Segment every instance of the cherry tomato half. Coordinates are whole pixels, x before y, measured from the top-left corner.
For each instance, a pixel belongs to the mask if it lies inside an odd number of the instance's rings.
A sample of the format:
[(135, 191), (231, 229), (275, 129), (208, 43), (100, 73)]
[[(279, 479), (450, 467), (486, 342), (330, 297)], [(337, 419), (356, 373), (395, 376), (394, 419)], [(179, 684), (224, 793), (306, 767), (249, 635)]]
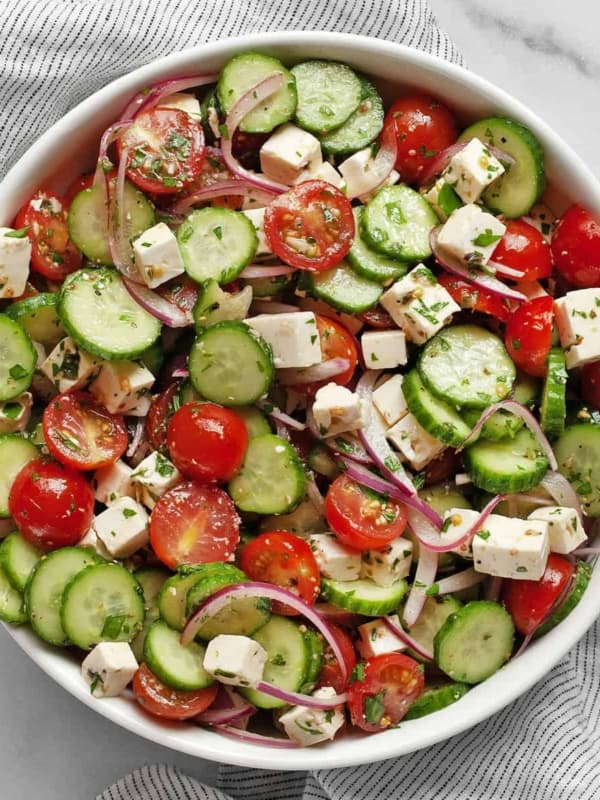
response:
[(94, 506), (94, 496), (90, 485), (81, 473), (54, 461), (36, 458), (21, 469), (12, 485), (9, 497), (9, 511), (23, 537), (44, 551), (77, 544), (88, 531), (92, 523)]
[(346, 358), (349, 362), (348, 369), (328, 379), (294, 386), (295, 392), (312, 397), (320, 388), (328, 383), (333, 382), (343, 386), (349, 383), (354, 373), (358, 360), (358, 352), (355, 338), (351, 335), (343, 325), (333, 319), (317, 314), (316, 317), (317, 327), (320, 337), (321, 349), (323, 360), (335, 358)]
[(420, 695), (424, 688), (423, 666), (410, 657), (399, 653), (389, 653), (373, 657), (364, 663), (358, 675), (355, 669), (355, 678), (348, 688), (348, 703), (352, 724), (368, 732), (377, 732), (399, 723), (411, 705)]
[(126, 426), (122, 416), (110, 414), (103, 405), (88, 393), (78, 391), (59, 395), (51, 400), (45, 409), (43, 416), (43, 427), (44, 437), (51, 454), (62, 463), (79, 470), (94, 470), (114, 463), (127, 449), (128, 437)]
[(176, 409), (175, 402), (175, 398), (179, 396), (180, 387), (179, 383), (173, 383), (159, 394), (154, 396), (147, 416), (145, 425), (148, 438), (151, 445), (154, 450), (162, 450), (166, 448), (167, 444), (167, 436), (168, 424), (171, 417)]
[(312, 271), (327, 270), (339, 263), (349, 251), (355, 235), (355, 224), (350, 202), (341, 191), (324, 181), (308, 180), (280, 195), (267, 206), (264, 220), (265, 234), (272, 251), (286, 263), (296, 268)]
[(216, 683), (204, 689), (190, 691), (174, 690), (162, 683), (151, 671), (146, 664), (142, 664), (134, 676), (132, 686), (135, 697), (140, 706), (151, 715), (171, 720), (184, 720), (192, 718), (200, 714), (213, 704), (220, 685)]
[(583, 366), (581, 373), (581, 389), (584, 402), (590, 405), (595, 409), (600, 410), (600, 361), (596, 361)]
[(506, 323), (512, 313), (505, 302), (500, 296), (470, 282), (446, 273), (439, 273), (438, 278), (440, 285), (444, 287), (455, 301), (462, 308), (469, 309), (490, 315)]
[(544, 377), (547, 370), (547, 358), (551, 347), (553, 312), (553, 301), (551, 297), (545, 296), (530, 300), (522, 304), (510, 317), (506, 326), (505, 335), (505, 345), (509, 354), (517, 367), (527, 373), (536, 377)]
[(233, 502), (223, 490), (215, 486), (184, 482), (169, 490), (160, 498), (152, 512), (150, 523), (150, 538), (152, 547), (157, 557), (172, 570), (183, 564), (196, 564), (229, 560), (239, 540), (239, 519)]
[(493, 261), (523, 272), (523, 277), (518, 281), (533, 281), (551, 276), (552, 271), (552, 253), (549, 245), (540, 232), (533, 226), (521, 219), (510, 219), (505, 221), (506, 231), (494, 250), (492, 257)]
[(342, 677), (341, 668), (330, 646), (326, 644), (324, 648), (323, 659), (323, 663), (316, 689), (327, 686), (333, 687), (336, 693), (343, 693), (346, 689), (357, 660), (356, 655), (351, 637), (344, 629), (337, 625), (329, 623), (329, 627), (341, 651), (346, 668), (348, 678), (344, 680)]
[(242, 418), (231, 409), (210, 402), (191, 402), (184, 405), (174, 413), (168, 425), (167, 439), (169, 452), (174, 463), (182, 473), (188, 477), (204, 482), (229, 481), (241, 467), (248, 444), (248, 431)]
[(407, 523), (407, 513), (405, 507), (362, 486), (343, 473), (330, 486), (325, 499), (325, 512), (328, 523), (342, 543), (357, 550), (382, 549), (386, 544), (402, 535)]
[(576, 287), (583, 288), (600, 287), (600, 221), (580, 205), (575, 204), (568, 208), (558, 221), (554, 231), (551, 247), (556, 268), (565, 280)]

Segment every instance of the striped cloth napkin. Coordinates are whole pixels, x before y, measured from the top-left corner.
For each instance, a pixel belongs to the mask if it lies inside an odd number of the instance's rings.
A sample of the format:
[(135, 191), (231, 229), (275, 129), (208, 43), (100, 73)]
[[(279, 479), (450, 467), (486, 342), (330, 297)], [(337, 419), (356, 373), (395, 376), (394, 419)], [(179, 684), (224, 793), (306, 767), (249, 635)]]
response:
[[(2, 0), (0, 7), (0, 178), (30, 144), (71, 107), (111, 80), (155, 58), (206, 41), (243, 33), (280, 30), (332, 30), (358, 33), (408, 44), (460, 64), (463, 60), (451, 40), (439, 28), (425, 0), (314, 0), (304, 4), (274, 0), (33, 0)], [(377, 798), (444, 800), (589, 800), (600, 799), (600, 629), (598, 625), (546, 678), (514, 704), (468, 732), (424, 751), (389, 761), (351, 768), (303, 773), (274, 772), (222, 766), (217, 788), (208, 787), (165, 765), (144, 766), (100, 794), (96, 800), (319, 800), (367, 800)]]

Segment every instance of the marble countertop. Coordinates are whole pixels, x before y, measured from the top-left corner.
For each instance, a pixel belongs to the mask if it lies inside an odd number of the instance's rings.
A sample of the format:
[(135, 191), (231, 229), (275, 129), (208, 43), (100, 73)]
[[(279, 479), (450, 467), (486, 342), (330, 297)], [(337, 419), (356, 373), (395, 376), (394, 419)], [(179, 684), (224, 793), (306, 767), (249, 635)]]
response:
[[(430, 0), (439, 20), (463, 51), (468, 66), (521, 99), (553, 126), (600, 176), (600, 152), (596, 150), (596, 137), (600, 128), (600, 105), (597, 101), (600, 76), (600, 58), (596, 46), (596, 32), (600, 19), (600, 7), (587, 0), (506, 0), (501, 4), (491, 0)], [(42, 796), (47, 800), (90, 800), (109, 783), (145, 762), (170, 761), (192, 775), (208, 781), (214, 780), (215, 765), (180, 755), (136, 737), (90, 711), (57, 686), (22, 653), (4, 631), (0, 629), (0, 682), (4, 689), (0, 696), (1, 741), (0, 752), (1, 796), (9, 800), (23, 796)]]

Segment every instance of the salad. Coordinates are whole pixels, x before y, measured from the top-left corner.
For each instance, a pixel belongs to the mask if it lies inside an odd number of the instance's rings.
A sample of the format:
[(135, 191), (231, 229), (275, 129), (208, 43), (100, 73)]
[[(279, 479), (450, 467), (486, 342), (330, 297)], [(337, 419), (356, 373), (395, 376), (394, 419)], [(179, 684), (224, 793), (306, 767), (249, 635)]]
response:
[(242, 740), (280, 747), (318, 745), (352, 727), (373, 734), (455, 703), (570, 614), (590, 582), (600, 496), (600, 221), (578, 204), (557, 218), (544, 203), (544, 154), (539, 142), (519, 121), (494, 116), (461, 127), (451, 108), (422, 93), (401, 94), (387, 109), (373, 81), (342, 63), (311, 59), (288, 69), (275, 58), (251, 51), (234, 57), (219, 73), (168, 79), (136, 93), (101, 138), (96, 168), (60, 193), (43, 185), (0, 233), (0, 513), (0, 617), (78, 655), (89, 692), (100, 699), (124, 694), (152, 716), (201, 724)]

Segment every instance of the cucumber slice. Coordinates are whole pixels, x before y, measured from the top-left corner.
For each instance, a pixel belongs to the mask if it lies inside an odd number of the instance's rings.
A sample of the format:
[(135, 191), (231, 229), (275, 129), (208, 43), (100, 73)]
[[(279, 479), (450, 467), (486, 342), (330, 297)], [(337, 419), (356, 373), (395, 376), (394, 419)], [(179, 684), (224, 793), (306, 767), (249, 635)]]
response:
[(457, 611), (462, 607), (462, 603), (454, 597), (449, 595), (442, 596), (428, 597), (416, 623), (409, 630), (410, 635), (420, 644), (432, 654), (434, 650), (434, 638), (448, 617)]
[(253, 297), (258, 298), (271, 298), (279, 296), (295, 279), (294, 274), (289, 275), (275, 276), (271, 277), (245, 278), (241, 279), (243, 286), (252, 290)]
[(470, 687), (466, 684), (457, 682), (453, 683), (429, 688), (424, 691), (417, 700), (412, 703), (408, 711), (404, 716), (404, 720), (418, 719), (440, 710), (458, 701), (468, 692)]
[(205, 645), (193, 642), (186, 646), (181, 645), (179, 632), (171, 628), (162, 621), (158, 620), (151, 625), (146, 636), (144, 647), (144, 659), (153, 673), (166, 685), (176, 690), (191, 691), (202, 689), (211, 685), (214, 681), (210, 675), (204, 670), (203, 663), (206, 650)]
[(231, 569), (217, 569), (216, 567), (214, 572), (209, 572), (200, 576), (199, 580), (191, 587), (187, 594), (186, 603), (186, 614), (188, 617), (207, 599), (222, 588), (248, 581), (248, 577), (241, 571), (231, 565)]
[(440, 484), (423, 489), (418, 495), (426, 502), (443, 518), (446, 511), (452, 508), (463, 508), (470, 509), (472, 506), (468, 499), (451, 484)]
[(324, 153), (342, 156), (349, 155), (368, 146), (379, 134), (383, 128), (384, 114), (383, 101), (373, 84), (360, 75), (362, 91), (361, 98), (358, 108), (350, 116), (345, 123), (335, 130), (320, 137), (321, 146)]
[(0, 619), (1, 621), (17, 625), (27, 623), (28, 617), (24, 605), (23, 596), (21, 592), (13, 586), (4, 568), (0, 565)]
[(460, 446), (470, 433), (470, 427), (452, 406), (432, 394), (424, 385), (417, 370), (413, 369), (405, 376), (402, 386), (402, 390), (409, 410), (425, 430), (433, 437), (446, 444), (456, 448)]
[(249, 438), (254, 438), (261, 435), (270, 434), (272, 431), (268, 420), (262, 412), (254, 406), (244, 406), (236, 408), (236, 412), (243, 420), (247, 429)]
[(539, 199), (545, 190), (545, 176), (544, 153), (542, 146), (532, 132), (524, 126), (512, 120), (498, 117), (490, 117), (481, 120), (468, 127), (459, 137), (459, 141), (466, 141), (475, 137), (484, 143), (502, 150), (515, 159), (515, 164), (505, 165), (506, 172), (485, 191), (482, 199), (487, 207), (510, 218), (516, 218), (526, 214)]
[[(211, 122), (211, 118), (217, 119), (217, 125), (222, 120), (222, 116), (217, 94), (216, 84), (208, 90), (201, 101), (200, 106), (201, 120), (205, 135), (207, 144), (212, 145), (216, 144), (216, 140)], [(215, 159), (216, 163), (221, 164), (221, 162)]]
[(296, 81), (297, 95), (296, 120), (301, 128), (318, 134), (325, 134), (342, 126), (358, 108), (363, 94), (363, 88), (360, 78), (347, 65), (331, 61), (313, 60), (300, 63), (290, 70)]
[(440, 669), (454, 680), (470, 684), (476, 684), (491, 676), (511, 657), (514, 641), (514, 625), (510, 615), (500, 604), (490, 601), (481, 600), (470, 602), (449, 616), (443, 624), (434, 639), (435, 660)]
[(300, 691), (307, 694), (312, 692), (315, 687), (320, 675), (323, 665), (324, 645), (322, 635), (311, 629), (307, 629), (303, 633), (306, 647), (310, 650), (304, 684), (301, 686)]
[(570, 482), (577, 493), (587, 515), (593, 517), (600, 516), (600, 426), (592, 424), (583, 423), (568, 426), (554, 444), (554, 451), (558, 462), (559, 470)]
[(533, 434), (527, 429), (523, 429), (512, 439), (495, 442), (480, 440), (465, 450), (464, 457), (466, 468), (472, 478), (474, 485), (493, 494), (522, 492), (537, 486), (548, 467), (548, 461), (541, 451)]
[(18, 592), (23, 592), (30, 575), (36, 565), (42, 556), (41, 552), (22, 537), (18, 532), (8, 534), (0, 546), (0, 563), (10, 582)]
[(40, 293), (40, 294), (17, 301), (7, 308), (6, 313), (10, 318), (20, 323), (32, 340), (40, 343), (49, 351), (64, 337), (65, 333), (57, 313), (58, 293)]
[(268, 623), (271, 616), (271, 604), (266, 598), (246, 598), (240, 597), (231, 600), (231, 602), (203, 624), (197, 634), (197, 639), (208, 641), (221, 634), (229, 634), (251, 636), (261, 629)]
[(209, 566), (214, 570), (214, 564), (185, 567), (181, 567), (177, 573), (166, 580), (158, 596), (158, 607), (161, 618), (171, 627), (179, 631), (183, 631), (187, 618), (186, 611), (187, 595), (192, 587), (207, 570)]
[(588, 585), (592, 575), (593, 569), (593, 564), (579, 560), (576, 564), (573, 584), (567, 596), (561, 604), (539, 628), (535, 631), (535, 637), (542, 636), (564, 620), (579, 603)]
[(229, 492), (236, 506), (243, 511), (264, 514), (282, 514), (293, 509), (304, 496), (306, 488), (306, 477), (302, 463), (292, 445), (272, 433), (250, 439), (241, 469), (229, 484)]
[(253, 224), (243, 213), (229, 209), (217, 207), (204, 207), (190, 213), (177, 230), (177, 240), (187, 274), (194, 280), (200, 283), (212, 279), (220, 283), (227, 283), (235, 279), (255, 255), (258, 243), (256, 231)]
[(304, 499), (291, 513), (262, 517), (260, 524), (260, 532), (266, 532), (276, 530), (288, 531), (302, 538), (308, 538), (311, 534), (325, 532), (328, 528), (324, 517), (310, 500)]
[(132, 359), (140, 356), (157, 340), (161, 330), (161, 323), (141, 307), (129, 294), (117, 270), (106, 268), (96, 269), (84, 268), (68, 276), (64, 281), (59, 297), (59, 315), (66, 330), (78, 345), (89, 352), (107, 360), (122, 359)]
[(310, 451), (308, 458), (308, 466), (315, 472), (323, 476), (332, 481), (340, 475), (342, 470), (332, 456), (330, 449), (318, 441)]
[(160, 342), (157, 341), (143, 352), (140, 357), (141, 363), (156, 377), (158, 376), (163, 365), (164, 361), (164, 356)]
[(103, 641), (131, 641), (142, 628), (144, 619), (144, 604), (143, 591), (134, 576), (120, 564), (112, 563), (104, 563), (86, 567), (72, 578), (65, 588), (63, 595), (60, 616), (63, 627), (70, 641), (81, 649), (86, 650)]
[(342, 262), (334, 268), (319, 272), (310, 273), (307, 278), (310, 292), (316, 297), (325, 301), (335, 308), (352, 314), (366, 311), (376, 306), (383, 292), (382, 285), (357, 274), (346, 263)]
[(17, 434), (5, 434), (0, 436), (0, 518), (10, 518), (9, 505), (9, 496), (12, 485), (17, 475), (25, 465), (39, 456), (39, 450), (32, 442)]
[(516, 375), (516, 369), (500, 338), (485, 329), (475, 325), (457, 325), (441, 331), (425, 344), (418, 361), (419, 374), (425, 385), (430, 391), (458, 409), (483, 409), (509, 396), (512, 390)]
[(215, 323), (226, 320), (242, 320), (247, 318), (253, 294), (251, 289), (247, 287), (236, 293), (231, 293), (223, 291), (216, 280), (210, 279), (204, 285), (192, 312), (196, 332)]
[(22, 325), (5, 314), (0, 314), (0, 402), (14, 399), (28, 389), (34, 374), (37, 360), (37, 354), (29, 336)]
[[(502, 409), (485, 422), (480, 433), (480, 437), (492, 441), (499, 441), (513, 438), (524, 427), (524, 421), (519, 417)], [(532, 407), (539, 394), (539, 382), (534, 378), (523, 373), (517, 373), (512, 396), (518, 402), (532, 409)], [(472, 427), (479, 421), (480, 411), (472, 409), (463, 411), (463, 416), (466, 422)]]
[(553, 438), (558, 436), (564, 431), (566, 414), (566, 386), (568, 377), (564, 352), (559, 348), (552, 348), (547, 358), (547, 372), (542, 397), (540, 412), (541, 427), (549, 438)]
[(217, 88), (218, 98), (223, 111), (226, 115), (238, 99), (247, 91), (264, 79), (275, 73), (284, 74), (284, 84), (280, 89), (243, 118), (239, 126), (242, 131), (250, 133), (268, 133), (281, 124), (291, 119), (296, 109), (297, 96), (295, 79), (278, 59), (255, 52), (248, 52), (232, 58), (221, 71)]
[(324, 598), (335, 606), (367, 616), (380, 616), (393, 612), (399, 605), (407, 591), (407, 584), (405, 580), (400, 580), (387, 587), (381, 587), (368, 579), (362, 579), (351, 581), (340, 581), (322, 578), (321, 583), (321, 592)]
[(25, 603), (32, 629), (39, 637), (53, 645), (68, 645), (69, 638), (62, 625), (60, 615), (61, 604), (64, 590), (74, 576), (91, 565), (98, 564), (100, 559), (91, 549), (78, 547), (65, 547), (50, 553), (42, 558), (35, 567), (25, 588)]
[(421, 261), (430, 257), (429, 235), (432, 229), (439, 224), (436, 214), (424, 198), (417, 192), (405, 185), (396, 185), (383, 187), (366, 206), (361, 219), (361, 231), (367, 244), (380, 253), (404, 261)]
[(140, 662), (144, 659), (144, 645), (146, 636), (151, 625), (159, 618), (160, 614), (158, 607), (158, 597), (163, 586), (169, 575), (167, 571), (159, 568), (151, 567), (145, 567), (135, 571), (134, 576), (142, 588), (144, 600), (144, 606), (145, 614), (143, 627), (131, 643), (131, 647), (137, 661)]
[(408, 266), (396, 259), (390, 258), (375, 251), (366, 243), (361, 233), (362, 216), (365, 206), (356, 206), (353, 210), (355, 222), (355, 237), (347, 257), (348, 262), (356, 274), (366, 279), (380, 283), (384, 285), (399, 279), (406, 274)]
[(273, 357), (270, 347), (251, 327), (240, 321), (223, 321), (205, 328), (198, 335), (189, 355), (189, 368), (191, 381), (194, 387), (203, 398), (227, 406), (247, 405), (253, 403), (266, 393), (272, 381), (274, 373)]

